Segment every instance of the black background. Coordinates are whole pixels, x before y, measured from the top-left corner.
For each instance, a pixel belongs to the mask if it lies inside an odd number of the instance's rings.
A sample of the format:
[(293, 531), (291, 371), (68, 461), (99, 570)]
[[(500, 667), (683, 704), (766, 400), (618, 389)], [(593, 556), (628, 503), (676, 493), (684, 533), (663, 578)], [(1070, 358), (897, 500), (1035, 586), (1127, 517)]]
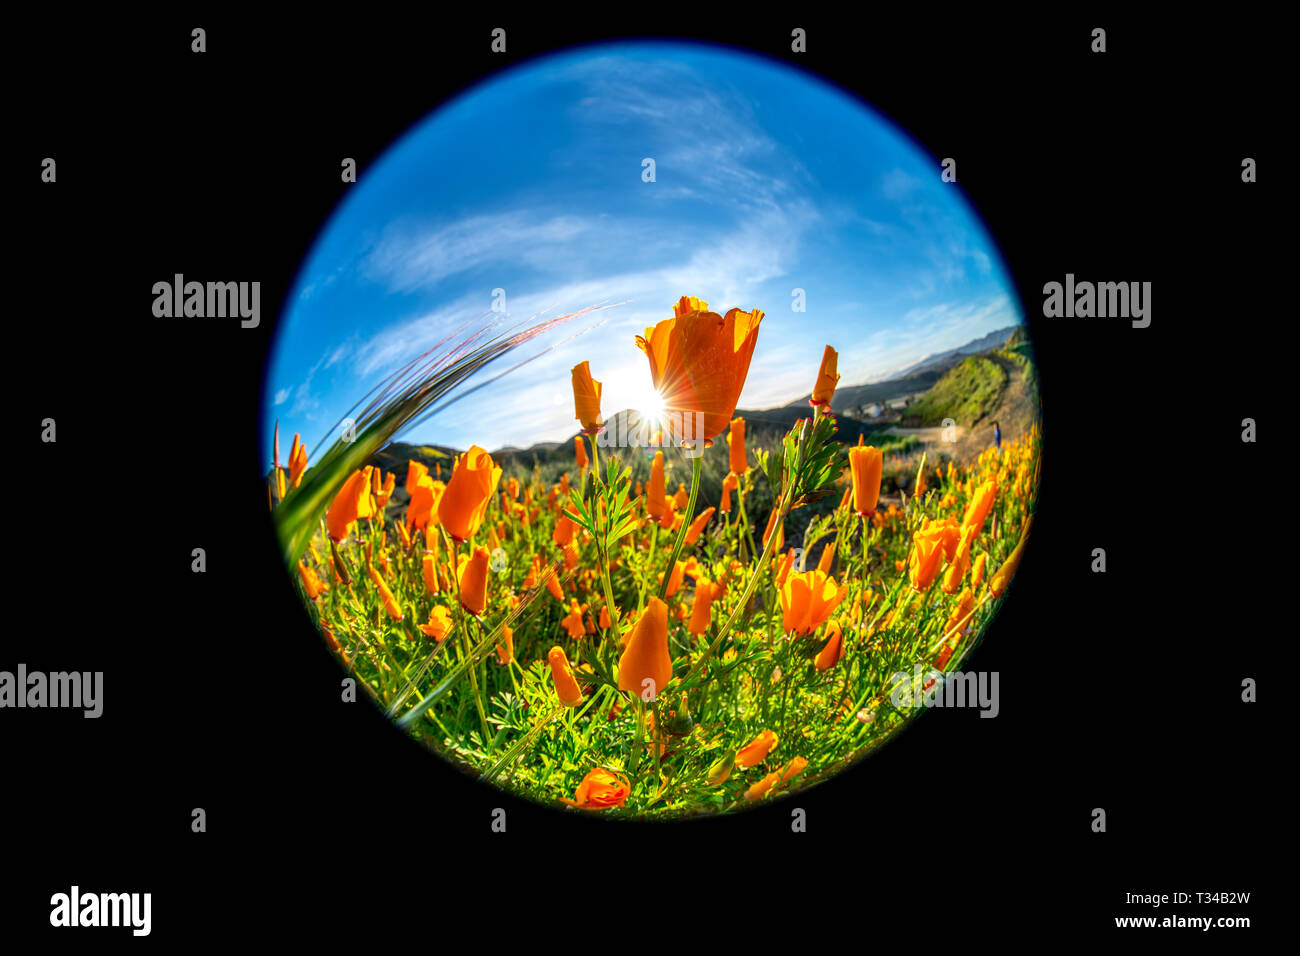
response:
[[(1288, 565), (1279, 559), (1294, 513), (1276, 451), (1284, 428), (1274, 399), (1288, 332), (1277, 289), (1287, 280), (1275, 227), (1284, 170), (1272, 145), (1280, 114), (1268, 23), (1141, 22), (1120, 14), (979, 18), (926, 13), (903, 19), (747, 15), (737, 20), (657, 9), (620, 15), (371, 16), (363, 10), (282, 20), (200, 13), (141, 19), (49, 16), (11, 24), (7, 179), (10, 204), (6, 397), (18, 442), (6, 468), (8, 616), (0, 668), (104, 670), (104, 717), (25, 709), (0, 712), (6, 850), (0, 916), (7, 934), (48, 931), (49, 895), (69, 889), (153, 892), (153, 939), (235, 939), (255, 927), (282, 940), (443, 941), (448, 928), (493, 941), (507, 924), (557, 944), (632, 943), (651, 926), (661, 946), (701, 938), (747, 946), (836, 926), (867, 946), (889, 931), (929, 942), (1117, 932), (1125, 892), (1252, 890), (1245, 914), (1263, 926), (1280, 815), (1276, 669), (1292, 636)], [(960, 184), (998, 241), (1018, 283), (1040, 363), (1046, 440), (1041, 499), (1030, 545), (1008, 603), (967, 667), (1001, 672), (1001, 716), (981, 721), (974, 710), (929, 712), (879, 753), (828, 785), (744, 814), (696, 823), (636, 825), (554, 812), (478, 786), (404, 740), (367, 703), (341, 704), (338, 672), (285, 584), (265, 512), (266, 449), (258, 445), (263, 368), (280, 309), (304, 255), (345, 190), (338, 163), (351, 155), (361, 171), (438, 103), (504, 66), (580, 42), (647, 34), (723, 42), (793, 62), (856, 92), (895, 120), (936, 157), (956, 157)], [(197, 279), (261, 280), (263, 324), (153, 318), (151, 285), (178, 272)], [(1153, 282), (1152, 324), (1041, 318), (1042, 285), (1069, 272), (1084, 280)], [(1261, 681), (1261, 703), (1240, 702), (1243, 677)], [(808, 54), (789, 53), (791, 27), (808, 29)], [(508, 29), (508, 54), (489, 53), (492, 27)], [(808, 833), (790, 833), (790, 806), (807, 810)], [(1240, 182), (1244, 156), (1258, 159), (1260, 183)], [(1240, 442), (1242, 418), (1259, 421), (1260, 443)], [(1108, 29), (1108, 52), (1089, 52), (1092, 27)], [(39, 421), (57, 419), (58, 443), (40, 443)], [(192, 27), (207, 29), (208, 53), (190, 53)], [(43, 157), (57, 158), (57, 184), (39, 182)], [(507, 834), (489, 831), (491, 809), (507, 808)], [(193, 547), (207, 549), (208, 573), (190, 573)], [(1094, 547), (1107, 549), (1108, 573), (1090, 573)], [(207, 810), (208, 832), (191, 833), (191, 808)], [(1091, 832), (1092, 808), (1106, 808), (1108, 832)]]

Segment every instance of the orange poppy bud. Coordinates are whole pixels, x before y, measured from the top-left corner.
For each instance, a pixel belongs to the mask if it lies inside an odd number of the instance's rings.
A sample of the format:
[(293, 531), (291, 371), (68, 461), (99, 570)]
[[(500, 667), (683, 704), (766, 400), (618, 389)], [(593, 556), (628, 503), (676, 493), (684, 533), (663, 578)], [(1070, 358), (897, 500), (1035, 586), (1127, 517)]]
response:
[(696, 583), (690, 621), (688, 627), (689, 632), (696, 635), (702, 634), (708, 629), (714, 592), (712, 583), (706, 579), (700, 577)]
[(721, 488), (720, 510), (724, 513), (729, 513), (731, 508), (730, 493), (738, 488), (739, 481), (735, 474), (729, 473), (723, 480)]
[[(707, 444), (727, 427), (746, 380), (763, 313), (760, 309), (748, 313), (733, 307), (724, 317), (708, 311), (708, 304), (694, 297), (682, 297), (674, 307), (674, 316), (660, 322), (636, 340), (649, 362), (653, 386), (662, 396), (669, 430), (675, 442), (702, 441)], [(702, 416), (703, 431), (698, 435), (696, 416)]]
[(581, 435), (574, 436), (576, 463), (580, 470), (587, 468), (589, 463), (585, 443)]
[(448, 608), (442, 605), (436, 605), (431, 609), (427, 623), (418, 625), (419, 629), (428, 636), (433, 638), (438, 642), (443, 641), (453, 628), (454, 623)]
[(715, 511), (714, 507), (709, 507), (694, 519), (687, 530), (685, 538), (684, 545), (688, 547), (694, 546), (700, 535)]
[(425, 551), (422, 557), (422, 575), (428, 592), (432, 594), (438, 594), (440, 590), (437, 576), (436, 563), (436, 554), (432, 551)]
[(730, 470), (729, 474), (737, 476), (743, 475), (748, 470), (745, 441), (745, 420), (739, 416), (731, 420), (727, 438), (729, 449), (729, 462)]
[(970, 588), (977, 591), (983, 581), (986, 569), (987, 559), (987, 553), (981, 552), (976, 558), (971, 570), (971, 581)]
[(974, 591), (970, 588), (965, 588), (959, 596), (944, 629), (945, 634), (960, 626), (959, 634), (969, 632), (971, 621), (968, 617), (975, 608)]
[(554, 686), (561, 702), (567, 707), (575, 707), (583, 701), (583, 695), (573, 675), (568, 661), (563, 649), (558, 646), (553, 646), (548, 654), (548, 661), (551, 668)]
[(956, 594), (961, 588), (963, 579), (970, 566), (970, 547), (977, 530), (973, 527), (967, 527), (962, 533), (953, 558), (945, 572), (941, 588), (948, 594)]
[(824, 573), (830, 573), (835, 551), (833, 543), (827, 543), (822, 549), (818, 565), (818, 569)]
[(498, 656), (499, 663), (503, 665), (511, 663), (514, 659), (513, 632), (509, 626), (504, 626), (502, 630), (501, 642), (497, 645), (495, 649)]
[(996, 500), (998, 486), (995, 477), (980, 484), (973, 494), (962, 519), (962, 526), (975, 528), (977, 534), (982, 527)]
[[(778, 510), (774, 508), (771, 513), (765, 530), (762, 537), (762, 547), (766, 548), (768, 540), (771, 535), (778, 516)], [(774, 545), (774, 552), (780, 552), (784, 544), (783, 521), (777, 528), (776, 541)]]
[(603, 768), (595, 768), (586, 775), (575, 790), (575, 799), (560, 798), (566, 803), (579, 809), (599, 810), (623, 806), (632, 789), (626, 778)]
[(610, 628), (612, 624), (608, 606), (602, 606), (600, 611), (599, 620), (599, 624), (600, 628), (606, 630)]
[(401, 621), (403, 617), (401, 610), (391, 591), (377, 570), (372, 565), (369, 569), (369, 574), (379, 593), (383, 605), (388, 615), (395, 621)]
[(646, 491), (646, 512), (649, 517), (658, 520), (666, 514), (666, 502), (663, 459), (663, 451), (657, 451), (654, 456), (651, 468), (651, 475), (648, 487)]
[(840, 376), (837, 372), (837, 352), (828, 344), (824, 351), (816, 382), (809, 400), (809, 404), (815, 407), (819, 407), (823, 412), (828, 411)]
[(473, 536), (482, 520), (502, 474), (502, 470), (485, 450), (475, 445), (461, 456), (448, 484), (439, 499), (437, 511), (440, 523), (456, 541), (463, 542)]
[(679, 486), (674, 495), (674, 503), (676, 510), (680, 511), (685, 509), (689, 502), (689, 492), (683, 482), (679, 482)]
[[(575, 407), (575, 416), (589, 434), (594, 434), (600, 429), (600, 402), (602, 385), (591, 377), (588, 361), (584, 361), (573, 367), (571, 373)], [(580, 467), (586, 465), (580, 458)]]
[(795, 561), (795, 549), (791, 548), (786, 553), (780, 560), (776, 577), (776, 584), (778, 588), (782, 587), (787, 579)]
[[(667, 588), (665, 594), (665, 598), (670, 598), (674, 596), (681, 586), (685, 571), (685, 563), (679, 560), (675, 563), (670, 575)], [(659, 579), (662, 581), (662, 574)]]
[(832, 621), (828, 626), (828, 639), (822, 650), (817, 655), (815, 661), (816, 670), (823, 672), (833, 667), (843, 657), (844, 651), (841, 629), (837, 622)]
[(883, 455), (880, 449), (861, 444), (850, 449), (848, 453), (852, 476), (852, 488), (855, 513), (860, 516), (873, 514), (878, 503), (883, 467)]
[(405, 484), (405, 489), (408, 495), (412, 495), (421, 478), (427, 476), (428, 472), (428, 468), (423, 464), (414, 460), (408, 460), (408, 473)]
[(561, 586), (558, 574), (554, 568), (547, 568), (544, 573), (546, 574), (545, 584), (549, 592), (554, 596), (557, 601), (564, 602), (564, 595)]
[(303, 584), (308, 598), (314, 600), (323, 591), (328, 589), (328, 585), (324, 584), (314, 570), (299, 560), (298, 566)]
[(507, 481), (507, 490), (511, 499), (517, 500), (519, 496), (520, 487), (517, 479), (513, 477)]
[(828, 619), (830, 615), (847, 594), (847, 587), (839, 587), (833, 578), (818, 570), (799, 573), (791, 573), (782, 586), (780, 596), (784, 614), (783, 625), (785, 631), (805, 635), (810, 633)]
[(660, 694), (672, 678), (672, 667), (667, 638), (667, 604), (652, 595), (629, 637), (619, 664), (618, 685), (621, 690), (644, 696), (647, 691), (651, 700)]
[(458, 570), (461, 606), (468, 612), (477, 615), (482, 613), (487, 603), (487, 584), (489, 560), (489, 553), (486, 548), (478, 547), (472, 556), (461, 555)]
[(299, 434), (295, 433), (288, 462), (290, 483), (293, 488), (298, 488), (307, 467), (307, 453), (304, 446), (300, 441)]
[(1008, 558), (990, 580), (989, 587), (994, 597), (1000, 597), (1004, 592), (1016, 570), (1021, 559), (1026, 542), (1030, 524), (1032, 523), (1032, 517), (1027, 520), (1018, 543)]
[(781, 771), (781, 782), (786, 782), (803, 771), (807, 767), (808, 761), (803, 756), (794, 756)]
[(772, 730), (764, 730), (757, 737), (738, 752), (735, 759), (735, 765), (742, 768), (748, 768), (756, 765), (765, 760), (770, 752), (775, 749), (779, 741), (777, 736)]

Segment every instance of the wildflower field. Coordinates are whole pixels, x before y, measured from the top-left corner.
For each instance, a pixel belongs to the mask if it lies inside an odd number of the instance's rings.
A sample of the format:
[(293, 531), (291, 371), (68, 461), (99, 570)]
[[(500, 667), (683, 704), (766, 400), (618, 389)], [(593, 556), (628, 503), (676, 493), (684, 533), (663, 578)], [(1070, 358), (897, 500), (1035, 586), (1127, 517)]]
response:
[(642, 447), (611, 447), (602, 437), (599, 372), (585, 360), (571, 370), (577, 433), (566, 469), (503, 467), (477, 445), (444, 464), (410, 460), (403, 475), (376, 467), (372, 454), (441, 396), (445, 383), (495, 357), (494, 346), (438, 357), (435, 376), (414, 373), (365, 408), (360, 439), (336, 443), (313, 468), (297, 435), (283, 466), (276, 437), (269, 499), (287, 564), (331, 652), (400, 729), (480, 778), (546, 804), (617, 815), (678, 816), (730, 811), (825, 780), (888, 739), (919, 711), (907, 706), (961, 664), (1008, 590), (1032, 521), (1040, 463), (1038, 426), (965, 463), (839, 442), (830, 404), (838, 379), (836, 351), (828, 344), (820, 369), (809, 369), (809, 414), (778, 440), (746, 443), (745, 420), (734, 415), (764, 319), (762, 311), (714, 313), (699, 299), (684, 297), (666, 319), (637, 339), (664, 407), (656, 420), (644, 422)]

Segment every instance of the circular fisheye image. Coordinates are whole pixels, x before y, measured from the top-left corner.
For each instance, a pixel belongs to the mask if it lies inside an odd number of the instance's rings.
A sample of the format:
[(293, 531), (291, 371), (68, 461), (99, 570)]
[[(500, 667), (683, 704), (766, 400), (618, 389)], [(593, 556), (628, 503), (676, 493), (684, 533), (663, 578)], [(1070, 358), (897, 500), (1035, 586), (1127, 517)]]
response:
[(993, 239), (942, 163), (857, 98), (790, 66), (736, 51), (670, 42), (593, 45), (527, 63), (467, 92), (420, 122), (359, 176), (302, 265), (269, 357), (262, 417), (270, 514), (289, 578), (329, 652), (401, 732), (481, 781), (562, 811), (611, 817), (674, 818), (739, 811), (833, 778), (933, 706), (996, 708), (996, 689), (961, 668), (1006, 596), (1033, 521), (1040, 467), (1039, 385), (1018, 299)]

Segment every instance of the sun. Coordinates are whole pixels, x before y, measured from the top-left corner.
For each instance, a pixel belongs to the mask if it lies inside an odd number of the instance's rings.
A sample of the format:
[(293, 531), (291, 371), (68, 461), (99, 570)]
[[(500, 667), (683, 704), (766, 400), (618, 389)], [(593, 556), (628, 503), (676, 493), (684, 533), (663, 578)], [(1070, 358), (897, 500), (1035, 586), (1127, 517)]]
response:
[(664, 397), (651, 385), (647, 385), (637, 396), (633, 406), (643, 422), (661, 424), (665, 411)]

